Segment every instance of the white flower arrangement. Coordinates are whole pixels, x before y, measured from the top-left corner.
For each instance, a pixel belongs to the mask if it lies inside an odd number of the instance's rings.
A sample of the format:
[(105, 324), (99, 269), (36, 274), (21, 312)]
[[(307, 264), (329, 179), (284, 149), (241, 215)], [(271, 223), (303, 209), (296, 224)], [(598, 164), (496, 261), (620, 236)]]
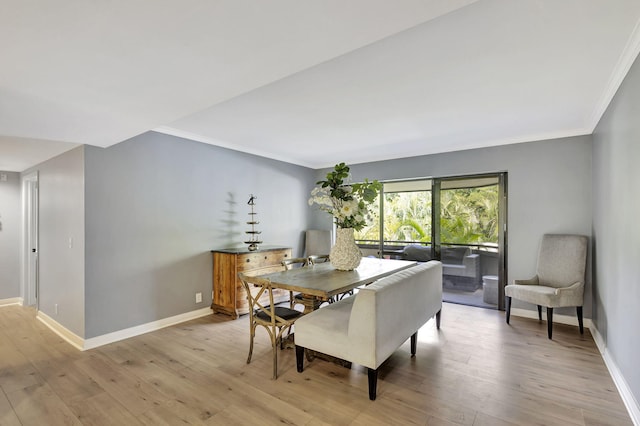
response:
[(382, 186), (377, 180), (371, 182), (366, 179), (363, 183), (348, 184), (351, 178), (349, 167), (343, 163), (335, 165), (334, 171), (328, 173), (326, 180), (318, 181), (317, 186), (312, 190), (309, 205), (317, 205), (320, 209), (333, 215), (337, 226), (341, 228), (352, 228), (360, 231), (366, 224), (366, 219), (369, 215), (369, 206), (376, 198)]

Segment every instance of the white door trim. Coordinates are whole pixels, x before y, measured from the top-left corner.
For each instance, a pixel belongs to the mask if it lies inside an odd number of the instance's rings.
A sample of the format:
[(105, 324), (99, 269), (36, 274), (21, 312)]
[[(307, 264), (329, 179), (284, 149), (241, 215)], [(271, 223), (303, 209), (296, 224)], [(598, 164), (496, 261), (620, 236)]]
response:
[(22, 176), (21, 180), (22, 184), (22, 217), (23, 225), (21, 259), (22, 264), (21, 273), (21, 295), (24, 305), (29, 306), (34, 305), (38, 308), (38, 248), (38, 172), (36, 171)]

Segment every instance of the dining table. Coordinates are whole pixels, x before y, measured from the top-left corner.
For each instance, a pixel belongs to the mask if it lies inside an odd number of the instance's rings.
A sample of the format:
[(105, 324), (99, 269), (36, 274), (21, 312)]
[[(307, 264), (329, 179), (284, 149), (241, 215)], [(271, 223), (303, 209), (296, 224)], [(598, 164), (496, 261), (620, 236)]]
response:
[(418, 265), (415, 261), (398, 260), (363, 257), (359, 265), (356, 269), (349, 271), (338, 270), (333, 267), (330, 262), (319, 263), (303, 267), (261, 275), (260, 278), (268, 279), (271, 283), (271, 287), (301, 293), (305, 314), (316, 309), (324, 302), (331, 300), (358, 287), (368, 284), (397, 272)]

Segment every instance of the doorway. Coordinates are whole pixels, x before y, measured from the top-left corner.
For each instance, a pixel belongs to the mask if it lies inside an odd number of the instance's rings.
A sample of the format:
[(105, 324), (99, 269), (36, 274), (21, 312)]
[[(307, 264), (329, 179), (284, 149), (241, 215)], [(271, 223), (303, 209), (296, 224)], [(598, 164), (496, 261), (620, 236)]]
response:
[(38, 230), (39, 218), (39, 196), (38, 173), (34, 172), (23, 177), (22, 184), (23, 206), (23, 281), (22, 287), (23, 303), (26, 306), (35, 306), (38, 310), (38, 295), (39, 287), (38, 282), (39, 260), (39, 234)]
[(449, 302), (495, 309), (503, 309), (504, 299), (501, 289), (505, 274), (506, 190), (506, 173), (436, 179), (434, 187), (434, 222), (440, 225), (433, 235), (434, 247), (440, 252), (435, 255), (443, 264), (443, 300)]
[(441, 260), (443, 264), (443, 301), (504, 310), (503, 291), (506, 269), (506, 173), (492, 173), (482, 175), (447, 177), (384, 182), (377, 208), (367, 227), (355, 234), (356, 238), (365, 255), (421, 261), (433, 259)]

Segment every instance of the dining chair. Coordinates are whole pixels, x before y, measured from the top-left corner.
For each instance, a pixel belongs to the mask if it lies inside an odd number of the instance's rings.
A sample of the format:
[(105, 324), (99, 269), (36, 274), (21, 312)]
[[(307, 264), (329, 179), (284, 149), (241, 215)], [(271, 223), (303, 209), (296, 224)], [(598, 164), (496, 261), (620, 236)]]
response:
[(319, 263), (324, 263), (329, 261), (329, 255), (327, 254), (323, 254), (321, 255), (312, 255), (308, 256), (309, 262), (309, 263), (313, 265)]
[(310, 261), (310, 259), (306, 257), (300, 257), (296, 258), (290, 258), (282, 260), (282, 264), (287, 270), (291, 269), (295, 267), (301, 267), (308, 266)]
[[(293, 258), (285, 259), (281, 262), (286, 271), (296, 267), (304, 267), (308, 266), (312, 264), (310, 258), (301, 258)], [(293, 309), (296, 304), (302, 304), (302, 295), (299, 293), (294, 294), (294, 292), (290, 290), (290, 308)]]
[[(278, 346), (282, 346), (283, 332), (290, 330), (296, 319), (302, 316), (301, 312), (285, 307), (279, 307), (274, 304), (273, 289), (270, 280), (257, 277), (250, 277), (238, 272), (238, 276), (246, 292), (249, 308), (250, 338), (250, 346), (247, 361), (248, 365), (251, 361), (254, 342), (255, 332), (258, 325), (263, 326), (269, 334), (272, 346), (273, 358), (273, 379), (277, 379), (277, 354)], [(263, 305), (259, 299), (266, 293), (268, 294), (269, 304), (268, 306)]]

